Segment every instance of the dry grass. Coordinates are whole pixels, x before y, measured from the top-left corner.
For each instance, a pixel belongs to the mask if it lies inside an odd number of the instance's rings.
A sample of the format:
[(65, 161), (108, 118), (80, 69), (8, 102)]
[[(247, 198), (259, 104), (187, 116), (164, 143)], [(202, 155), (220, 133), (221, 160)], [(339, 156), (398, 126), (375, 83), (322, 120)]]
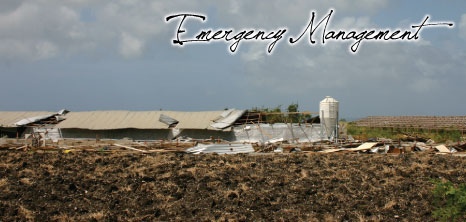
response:
[(60, 213), (59, 215), (51, 217), (52, 221), (61, 222), (67, 222), (76, 221), (71, 217), (69, 216), (65, 213)]
[(30, 178), (21, 178), (20, 181), (22, 184), (29, 185), (29, 186), (33, 184), (33, 183)]
[(19, 166), (19, 164), (7, 163), (0, 163), (0, 168), (11, 169)]
[(23, 206), (21, 205), (18, 210), (19, 214), (23, 216), (26, 220), (27, 221), (34, 221), (34, 213), (30, 210), (29, 210)]
[(331, 222), (338, 221), (336, 217), (333, 215), (328, 213), (324, 215), (323, 220), (325, 222)]
[(104, 211), (99, 211), (97, 212), (91, 213), (87, 215), (85, 215), (83, 219), (87, 221), (95, 220), (96, 221), (103, 221), (105, 215)]
[(49, 171), (50, 172), (52, 172), (54, 170), (54, 166), (49, 164), (40, 164), (40, 167), (45, 169)]
[(7, 178), (3, 178), (1, 179), (0, 180), (0, 189), (2, 189), (8, 185), (8, 179)]
[(383, 208), (384, 210), (391, 209), (396, 205), (396, 201), (391, 200), (389, 201), (385, 204)]

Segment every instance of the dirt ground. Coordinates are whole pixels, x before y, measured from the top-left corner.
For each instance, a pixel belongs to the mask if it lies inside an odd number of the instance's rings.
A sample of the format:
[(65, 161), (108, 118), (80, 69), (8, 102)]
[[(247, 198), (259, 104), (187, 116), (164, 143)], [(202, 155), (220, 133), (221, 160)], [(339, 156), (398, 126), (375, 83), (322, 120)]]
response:
[(430, 180), (440, 178), (449, 180), (456, 184), (466, 182), (466, 158), (460, 157), (425, 154), (383, 155), (351, 154), (316, 154), (222, 155), (195, 155), (172, 153), (158, 153), (154, 154), (78, 152), (74, 153), (7, 151), (0, 151), (0, 221), (223, 221), (227, 220), (240, 221), (432, 221), (431, 190), (433, 186)]

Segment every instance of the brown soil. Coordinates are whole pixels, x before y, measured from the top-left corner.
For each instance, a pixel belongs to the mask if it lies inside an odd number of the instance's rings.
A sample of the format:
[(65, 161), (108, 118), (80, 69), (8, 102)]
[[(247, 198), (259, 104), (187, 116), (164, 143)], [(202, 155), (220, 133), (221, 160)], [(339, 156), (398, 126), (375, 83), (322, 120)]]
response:
[(340, 154), (242, 155), (193, 155), (173, 153), (139, 154), (108, 154), (92, 152), (63, 153), (51, 152), (47, 153), (0, 151), (0, 221), (210, 221), (214, 220), (253, 221), (268, 221), (272, 220), (297, 221), (432, 221), (431, 190), (433, 186), (430, 180), (441, 178), (449, 180), (456, 184), (466, 182), (466, 162), (464, 157), (458, 157), (426, 154), (386, 155)]

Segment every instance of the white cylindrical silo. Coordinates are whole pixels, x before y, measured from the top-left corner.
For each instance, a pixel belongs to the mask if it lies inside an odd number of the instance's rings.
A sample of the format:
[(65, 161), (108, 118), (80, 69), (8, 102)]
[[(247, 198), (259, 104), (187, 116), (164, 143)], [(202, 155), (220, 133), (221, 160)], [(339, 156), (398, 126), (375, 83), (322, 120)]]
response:
[(339, 102), (333, 98), (329, 96), (328, 96), (320, 102), (319, 109), (321, 124), (324, 136), (329, 139), (337, 139), (338, 137), (338, 129), (339, 107)]

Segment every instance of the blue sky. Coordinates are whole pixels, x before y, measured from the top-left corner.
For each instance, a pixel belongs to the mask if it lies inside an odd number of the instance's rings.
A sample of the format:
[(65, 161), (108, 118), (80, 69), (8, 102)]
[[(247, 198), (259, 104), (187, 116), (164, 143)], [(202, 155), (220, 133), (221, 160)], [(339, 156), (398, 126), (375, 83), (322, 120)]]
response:
[[(245, 109), (258, 106), (273, 107), (298, 102), (301, 110), (317, 111), (319, 101), (328, 95), (340, 100), (341, 117), (363, 117), (369, 115), (465, 115), (466, 51), (466, 2), (461, 0), (443, 2), (431, 0), (427, 1), (376, 0), (286, 1), (277, 0), (261, 1), (154, 1), (119, 0), (114, 1), (62, 0), (39, 1), (35, 0), (5, 0), (0, 3), (0, 75), (2, 91), (0, 110), (43, 110), (54, 111), (64, 108), (74, 111), (93, 110), (171, 110), (194, 111), (230, 108)], [(265, 54), (266, 44), (257, 42), (243, 42), (233, 56), (228, 51), (229, 43), (221, 42), (175, 47), (171, 44), (178, 21), (164, 22), (165, 16), (180, 12), (196, 12), (208, 16), (208, 22), (190, 21), (185, 28), (192, 34), (208, 28), (236, 28), (276, 29), (286, 26), (290, 35), (295, 36), (307, 25), (310, 11), (316, 11), (319, 18), (327, 13), (331, 7), (335, 10), (330, 27), (347, 29), (394, 28), (409, 29), (410, 24), (419, 24), (426, 14), (431, 15), (431, 21), (452, 21), (456, 25), (452, 28), (431, 28), (423, 30), (419, 42), (367, 42), (362, 44), (357, 55), (348, 51), (351, 42), (331, 42), (323, 46), (311, 46), (304, 41), (292, 46), (282, 40), (271, 55)]]

